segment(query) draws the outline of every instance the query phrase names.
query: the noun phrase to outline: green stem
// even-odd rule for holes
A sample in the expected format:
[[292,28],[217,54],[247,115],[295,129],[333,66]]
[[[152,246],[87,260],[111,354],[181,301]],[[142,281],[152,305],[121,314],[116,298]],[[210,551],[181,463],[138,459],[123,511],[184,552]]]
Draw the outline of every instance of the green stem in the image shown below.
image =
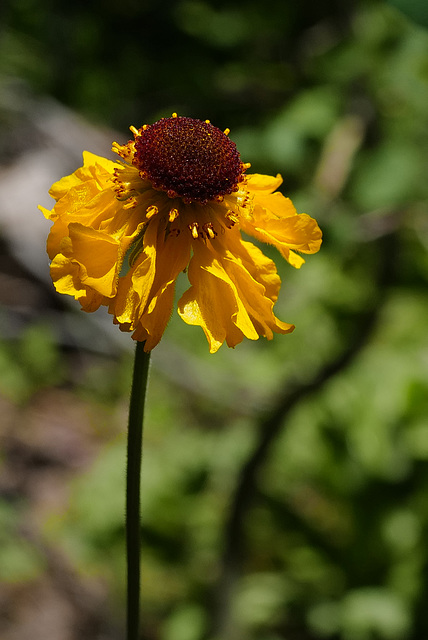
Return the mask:
[[127,581],[127,625],[126,640],[138,640],[139,636],[140,582],[140,484],[142,449],[143,423],[150,354],[144,351],[144,342],[137,342],[134,365],[129,411],[127,459],[126,516]]

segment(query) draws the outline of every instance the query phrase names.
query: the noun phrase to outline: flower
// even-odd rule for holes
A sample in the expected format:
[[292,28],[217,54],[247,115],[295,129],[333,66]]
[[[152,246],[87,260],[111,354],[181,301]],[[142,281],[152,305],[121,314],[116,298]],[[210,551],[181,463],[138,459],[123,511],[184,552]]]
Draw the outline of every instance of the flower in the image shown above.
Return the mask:
[[47,242],[51,276],[57,291],[74,297],[88,313],[106,305],[122,331],[132,331],[134,340],[145,341],[144,350],[149,351],[161,340],[172,311],[176,278],[186,269],[191,286],[178,301],[178,313],[187,324],[201,326],[207,338],[211,352],[217,351],[224,341],[232,348],[245,337],[256,340],[260,335],[272,340],[273,333],[288,334],[295,327],[277,319],[272,310],[281,286],[274,262],[256,246],[241,237],[241,230],[261,241],[273,244],[290,264],[298,268],[305,262],[299,253],[315,253],[320,247],[322,234],[315,220],[305,214],[297,214],[292,202],[276,190],[283,178],[256,174],[245,175],[250,165],[242,163],[236,145],[228,138],[229,130],[223,132],[209,122],[174,115],[149,125],[131,129],[134,139],[123,145],[113,142],[113,150],[120,158],[117,163],[84,151],[84,166],[54,184],[49,192],[57,202],[51,211],[39,206],[46,218],[53,222]]

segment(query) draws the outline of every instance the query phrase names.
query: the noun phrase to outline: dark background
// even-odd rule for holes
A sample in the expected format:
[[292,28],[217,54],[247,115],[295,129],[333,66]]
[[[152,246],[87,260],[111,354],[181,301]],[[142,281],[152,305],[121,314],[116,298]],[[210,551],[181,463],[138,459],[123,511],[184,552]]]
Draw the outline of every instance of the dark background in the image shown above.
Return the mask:
[[4,640],[115,640],[124,637],[124,477],[127,405],[133,346],[131,339],[114,328],[105,309],[93,316],[78,311],[78,304],[53,292],[44,245],[49,227],[36,205],[50,206],[49,185],[79,166],[83,148],[110,157],[111,140],[129,140],[128,129],[176,112],[227,127],[252,171],[284,175],[283,192],[318,221],[324,232],[324,246],[296,272],[270,247],[264,249],[277,263],[283,282],[276,315],[297,325],[292,335],[242,344],[210,356],[202,330],[185,325],[174,313],[162,342],[153,353],[146,425],[142,495],[142,639],[156,640],[419,640],[427,636],[428,530],[428,256],[428,122],[428,13],[424,2],[321,2],[184,0],[179,2],[17,0],[1,4],[0,14],[0,637]]

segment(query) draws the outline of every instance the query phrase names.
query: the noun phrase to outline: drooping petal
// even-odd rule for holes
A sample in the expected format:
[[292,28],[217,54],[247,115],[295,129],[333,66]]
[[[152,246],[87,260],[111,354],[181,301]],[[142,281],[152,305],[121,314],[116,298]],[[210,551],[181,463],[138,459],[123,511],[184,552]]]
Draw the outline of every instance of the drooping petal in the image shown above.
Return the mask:
[[[226,339],[228,346],[232,347],[241,342],[244,336],[242,330],[237,327],[233,320],[239,311],[236,297],[231,287],[222,279],[200,267],[197,275],[189,276],[189,280],[196,282],[183,295],[178,304],[178,313],[187,324],[201,326],[207,338],[211,353],[215,353]],[[250,329],[247,336],[253,339],[257,339],[257,334]]]
[[316,221],[306,214],[297,214],[292,201],[277,192],[273,194],[254,197],[254,205],[251,215],[242,216],[241,226],[244,231],[260,241],[274,245],[291,265],[299,269],[305,260],[295,251],[309,254],[317,252],[320,247],[322,239],[322,233]]
[[86,227],[79,223],[70,223],[69,228],[70,247],[69,251],[74,261],[76,261],[82,266],[81,273],[81,278],[82,284],[91,287],[103,296],[110,297],[115,294],[116,284],[116,276],[118,265],[118,261],[119,243],[108,235],[100,231]]
[[90,313],[95,311],[102,305],[108,305],[108,299],[87,286],[85,295],[78,298],[82,308],[85,312]]
[[60,293],[73,296],[76,300],[80,297],[86,295],[86,287],[82,285],[81,275],[82,267],[78,262],[67,257],[60,253],[52,260],[50,272],[56,290]]
[[280,333],[287,333],[293,330],[293,326],[279,321],[272,312],[273,301],[265,295],[265,287],[254,279],[244,263],[230,253],[223,257],[208,249],[205,245],[200,244],[195,247],[195,253],[189,266],[189,279],[193,286],[182,297],[178,305],[180,317],[189,324],[201,326],[209,342],[211,352],[215,352],[225,340],[229,346],[235,346],[245,337],[255,340],[261,335],[271,339],[274,331]]
[[179,273],[185,269],[189,262],[190,252],[190,235],[182,234],[176,238],[169,235],[165,240],[164,235],[159,235],[157,244],[155,276],[150,295],[150,299],[145,311],[141,317],[137,329],[133,335],[136,340],[146,339],[145,351],[149,351],[159,342],[165,330],[167,324],[171,316],[174,299],[175,283]]
[[280,280],[274,263],[268,258],[256,247],[250,243],[242,241],[240,237],[230,234],[221,262],[225,272],[234,284],[240,299],[243,303],[248,314],[258,334],[272,340],[273,332],[282,333],[290,333],[295,327],[277,319],[273,313],[273,305],[277,298],[280,285]]
[[254,280],[263,285],[265,290],[264,295],[274,302],[277,300],[281,283],[275,264],[271,259],[264,255],[262,251],[252,243],[243,240],[238,229],[234,228],[225,236],[218,238],[223,246],[222,251],[225,256],[229,256],[242,263],[243,267],[250,273]]
[[[96,228],[99,226],[96,222],[96,217],[100,215],[99,207],[95,208],[96,202],[90,210],[83,205],[79,206],[70,202],[70,209],[64,208],[64,215],[60,210],[60,214],[56,218],[48,236],[47,243],[47,251],[50,258],[52,259],[60,249],[61,242],[64,237],[68,235],[68,229],[70,224],[77,222],[89,228]],[[112,214],[117,207],[110,194],[108,197],[109,205],[112,210]]]
[[156,218],[150,222],[145,231],[144,236],[143,249],[137,257],[126,275],[119,277],[117,290],[117,294],[110,304],[109,308],[109,312],[113,314],[123,330],[131,331],[135,329],[149,299],[150,293],[155,276],[156,270],[156,246],[158,227],[158,220]]
[[119,278],[117,291],[116,295],[109,305],[109,312],[113,314],[123,330],[132,331],[137,324],[141,312],[141,308],[147,300],[154,276],[155,266],[155,259],[152,253],[143,252],[139,257],[133,269],[124,276]]
[[288,333],[294,330],[294,326],[279,320],[273,314],[273,301],[264,295],[264,287],[252,277],[250,273],[238,262],[234,258],[223,259],[223,266],[230,279],[235,285],[239,296],[258,335],[263,336],[270,340],[273,338],[273,332],[280,333]]

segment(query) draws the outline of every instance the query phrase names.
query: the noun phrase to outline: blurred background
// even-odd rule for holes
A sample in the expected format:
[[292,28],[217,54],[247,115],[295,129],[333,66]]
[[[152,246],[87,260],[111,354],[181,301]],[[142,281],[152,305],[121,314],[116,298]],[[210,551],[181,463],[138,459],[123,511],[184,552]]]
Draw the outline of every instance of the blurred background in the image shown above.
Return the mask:
[[144,445],[142,503],[142,640],[419,640],[428,637],[428,331],[428,7],[423,0],[310,1],[262,0],[95,1],[5,0],[0,11],[0,637],[4,640],[116,640],[123,638],[125,597],[124,487],[127,407],[134,344],[114,327],[106,311],[86,316],[74,301],[54,293],[45,248],[48,225],[36,205],[52,206],[47,190],[53,182],[79,167],[83,148],[111,158],[111,141],[127,142],[131,123],[137,127],[173,113],[209,120],[222,129],[229,127],[243,159],[256,172],[284,175],[283,193],[318,220],[324,232],[324,247],[296,273],[271,247],[264,250],[275,259],[284,284],[275,310],[281,319],[297,324],[292,335],[242,344],[210,356],[202,330],[184,325],[175,312],[161,344],[153,352]]

